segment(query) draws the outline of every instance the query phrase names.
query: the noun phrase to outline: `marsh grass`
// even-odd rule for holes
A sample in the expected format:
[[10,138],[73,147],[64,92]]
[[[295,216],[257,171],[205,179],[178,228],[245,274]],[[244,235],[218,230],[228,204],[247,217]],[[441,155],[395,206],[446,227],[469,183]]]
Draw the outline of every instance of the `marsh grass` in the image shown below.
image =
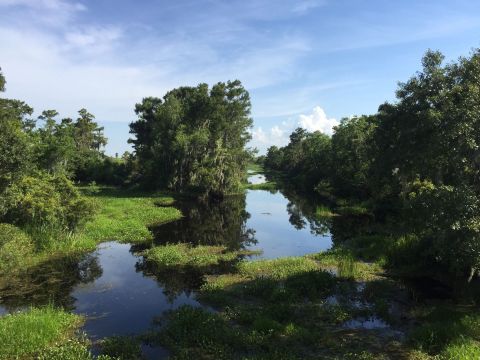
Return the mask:
[[262,165],[255,163],[249,163],[247,166],[248,175],[264,174],[264,168]]
[[311,255],[307,255],[307,257],[317,261],[321,268],[329,270],[335,273],[340,279],[360,281],[369,281],[377,279],[384,274],[384,272],[381,263],[368,263],[361,261],[348,249],[338,248]]
[[[480,327],[480,313],[472,308],[456,308],[453,306],[442,306],[435,308],[436,307],[425,308],[425,314],[417,318],[422,324],[410,333],[410,341],[419,349],[430,354],[454,354],[469,353],[479,355]],[[464,357],[463,359],[468,359],[468,357]],[[476,359],[480,357],[473,357]]]
[[328,207],[323,205],[318,205],[320,206],[317,206],[315,213],[316,216],[320,218],[330,218],[337,215]]
[[25,358],[41,352],[50,347],[57,346],[72,338],[75,331],[83,322],[83,318],[77,315],[71,314],[61,309],[57,309],[51,306],[40,308],[32,308],[27,311],[6,315],[0,318],[0,358],[4,359]]
[[[197,358],[240,359],[313,359],[320,358],[337,359],[381,359],[382,343],[367,333],[338,331],[338,326],[355,315],[354,310],[341,304],[331,305],[325,300],[337,291],[337,286],[351,284],[350,288],[355,289],[355,284],[346,279],[338,278],[323,268],[324,264],[311,257],[294,257],[271,260],[245,261],[239,262],[233,273],[207,276],[197,295],[200,301],[216,307],[217,312],[185,306],[170,313],[156,340],[171,350],[174,358],[183,359]],[[338,265],[338,257],[330,256],[332,264]]]
[[135,360],[139,360],[144,359],[143,354],[142,356],[141,342],[138,338],[126,336],[111,336],[113,337],[106,338],[102,340],[100,345],[102,354],[109,357],[116,359]]
[[181,270],[183,268],[191,268],[200,271],[205,270],[210,267],[218,266],[224,263],[232,262],[238,259],[242,256],[254,254],[259,252],[245,250],[235,251],[228,251],[227,247],[223,246],[192,246],[188,244],[181,243],[177,244],[169,244],[162,246],[157,246],[147,250],[143,254],[147,261],[155,265],[158,270],[173,269]]
[[244,185],[245,189],[254,190],[260,190],[273,191],[277,191],[278,189],[277,183],[274,181],[266,181],[266,182],[258,184],[246,184]]
[[137,243],[152,240],[153,236],[149,228],[150,227],[181,218],[181,214],[179,210],[172,207],[158,206],[155,203],[172,201],[171,197],[158,197],[153,195],[127,194],[110,190],[105,194],[96,194],[95,199],[99,205],[99,210],[93,220],[86,224],[84,229],[78,236],[88,242],[93,239],[97,243],[102,241],[115,240],[122,242]]
[[0,224],[0,275],[4,275],[8,273],[17,272],[29,262],[28,255],[34,251],[34,244],[30,237],[23,231],[10,224]]
[[[147,242],[154,239],[149,227],[179,219],[182,215],[180,211],[166,205],[172,203],[173,197],[163,194],[149,194],[137,192],[129,192],[113,188],[99,188],[96,192],[87,191],[87,195],[95,202],[96,211],[92,219],[85,224],[81,229],[74,233],[61,228],[45,225],[40,227],[36,226],[26,227],[24,231],[17,228],[12,225],[0,224],[0,274],[8,269],[9,273],[21,271],[39,264],[59,255],[67,256],[78,253],[94,250],[98,244],[104,241],[114,240],[122,242],[135,243]],[[157,206],[160,202],[163,206]]]

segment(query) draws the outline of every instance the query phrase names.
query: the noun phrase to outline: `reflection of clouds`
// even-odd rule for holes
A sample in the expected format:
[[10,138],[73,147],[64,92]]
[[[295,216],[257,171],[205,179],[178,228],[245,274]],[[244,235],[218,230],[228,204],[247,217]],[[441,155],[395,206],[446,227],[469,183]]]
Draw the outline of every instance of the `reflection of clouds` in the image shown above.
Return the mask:
[[253,184],[262,184],[266,182],[266,178],[265,175],[261,174],[256,174],[258,175],[253,175],[248,177],[248,183]]
[[251,214],[251,218],[247,221],[247,227],[255,229],[255,237],[258,242],[255,246],[248,247],[254,250],[262,250],[263,254],[254,258],[274,258],[286,256],[300,256],[325,250],[331,247],[331,241],[327,226],[316,220],[303,198],[295,197],[278,192],[274,194],[264,191],[248,191],[247,196],[247,211]]

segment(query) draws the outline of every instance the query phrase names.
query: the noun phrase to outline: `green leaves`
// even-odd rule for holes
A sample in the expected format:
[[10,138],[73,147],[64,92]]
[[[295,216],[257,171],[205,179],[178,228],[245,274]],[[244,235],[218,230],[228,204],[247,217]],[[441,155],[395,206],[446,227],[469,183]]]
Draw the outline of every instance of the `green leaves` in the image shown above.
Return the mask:
[[136,138],[129,140],[134,146],[140,166],[139,171],[145,184],[158,188],[168,188],[182,192],[196,192],[203,195],[221,195],[235,191],[240,188],[249,154],[245,147],[251,135],[247,131],[251,124],[249,95],[238,80],[215,84],[210,90],[206,84],[201,84],[196,87],[181,87],[170,91],[161,99],[149,97],[144,99],[142,103],[136,105],[135,111],[140,118],[130,125],[130,131]]

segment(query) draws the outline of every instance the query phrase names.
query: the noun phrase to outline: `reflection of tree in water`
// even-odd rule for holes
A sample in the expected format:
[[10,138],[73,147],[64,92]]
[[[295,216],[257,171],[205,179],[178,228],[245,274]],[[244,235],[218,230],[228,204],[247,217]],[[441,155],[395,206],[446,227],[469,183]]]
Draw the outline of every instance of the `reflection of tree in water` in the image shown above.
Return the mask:
[[87,283],[92,282],[102,275],[102,269],[95,254],[78,256],[72,256],[57,258],[47,261],[29,270],[18,275],[0,279],[0,305],[4,307],[8,310],[13,310],[28,306],[39,306],[51,303],[67,308],[72,309],[75,301],[71,294],[75,286],[81,283]]
[[330,219],[316,215],[316,206],[312,200],[289,191],[282,194],[288,199],[287,212],[289,215],[289,221],[298,231],[309,226],[310,232],[314,235],[325,235],[329,233],[331,225]]
[[246,222],[250,215],[245,209],[246,205],[246,199],[245,195],[239,195],[237,196],[229,196],[221,201],[202,201],[180,202],[179,205],[184,217],[180,220],[159,226],[152,229],[155,236],[155,242],[158,244],[175,243],[189,243],[195,245],[222,245],[226,246],[231,250],[238,250],[257,242],[254,237],[255,231],[246,227]]
[[159,271],[151,266],[152,264],[144,260],[141,260],[136,263],[136,271],[141,272],[146,276],[151,277],[158,282],[159,286],[163,288],[163,293],[171,304],[180,294],[185,293],[188,297],[204,283],[204,282],[202,273],[193,269],[189,271],[179,271],[175,269]]

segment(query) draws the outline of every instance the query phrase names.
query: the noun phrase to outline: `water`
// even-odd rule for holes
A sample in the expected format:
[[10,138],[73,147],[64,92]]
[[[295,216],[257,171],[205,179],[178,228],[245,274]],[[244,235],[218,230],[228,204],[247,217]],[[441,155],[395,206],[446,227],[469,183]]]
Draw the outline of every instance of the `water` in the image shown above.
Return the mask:
[[194,293],[182,291],[173,297],[169,296],[165,286],[154,279],[140,272],[135,271],[139,258],[130,252],[130,245],[109,242],[101,244],[96,252],[98,262],[103,271],[101,276],[91,282],[79,284],[70,295],[76,299],[73,312],[87,315],[87,320],[84,329],[92,338],[101,338],[114,335],[127,335],[140,333],[152,325],[152,319],[166,311],[175,309],[182,305],[187,304],[193,306],[200,306],[195,299]]
[[261,174],[255,174],[257,175],[252,175],[248,177],[248,182],[252,184],[261,184],[266,182],[266,178],[265,175]]
[[193,202],[180,202],[176,205],[181,209],[184,217],[180,220],[154,228],[155,240],[158,245],[170,243],[191,243],[197,245],[226,245],[232,250],[247,249],[263,251],[260,255],[253,256],[253,258],[271,259],[288,256],[299,256],[326,250],[333,246],[327,220],[318,219],[314,213],[315,208],[304,199],[291,195],[287,195],[279,191],[249,190],[243,195],[231,196],[220,202],[211,203]]
[[260,258],[270,259],[287,256],[299,256],[326,250],[331,247],[331,236],[326,227],[322,227],[320,222],[304,213],[295,202],[289,200],[279,191],[272,193],[262,190],[248,190],[246,197],[246,210],[250,215],[246,222],[246,227],[255,230],[255,238],[258,242],[250,244],[247,248],[254,250],[259,250],[263,251],[261,255],[255,257]]
[[[146,332],[166,311],[175,309],[182,305],[200,306],[195,297],[195,290],[202,280],[191,275],[174,273],[151,276],[142,258],[136,255],[131,245],[108,242],[100,245],[95,252],[80,256],[55,259],[29,271],[17,282],[1,290],[0,315],[34,305],[38,306],[51,302],[88,317],[83,330],[94,340],[115,335],[131,335]],[[152,229],[157,244],[185,242],[193,244],[224,245],[233,250],[240,249],[262,250],[261,254],[253,257],[269,259],[286,256],[298,256],[331,248],[331,238],[328,224],[314,216],[314,208],[307,200],[277,191],[249,190],[246,194],[229,197],[223,201],[214,203],[182,202],[177,203],[184,215],[183,219]],[[165,349],[144,348],[149,358],[162,358],[166,356]],[[260,175],[253,175],[249,181],[265,181]]]

